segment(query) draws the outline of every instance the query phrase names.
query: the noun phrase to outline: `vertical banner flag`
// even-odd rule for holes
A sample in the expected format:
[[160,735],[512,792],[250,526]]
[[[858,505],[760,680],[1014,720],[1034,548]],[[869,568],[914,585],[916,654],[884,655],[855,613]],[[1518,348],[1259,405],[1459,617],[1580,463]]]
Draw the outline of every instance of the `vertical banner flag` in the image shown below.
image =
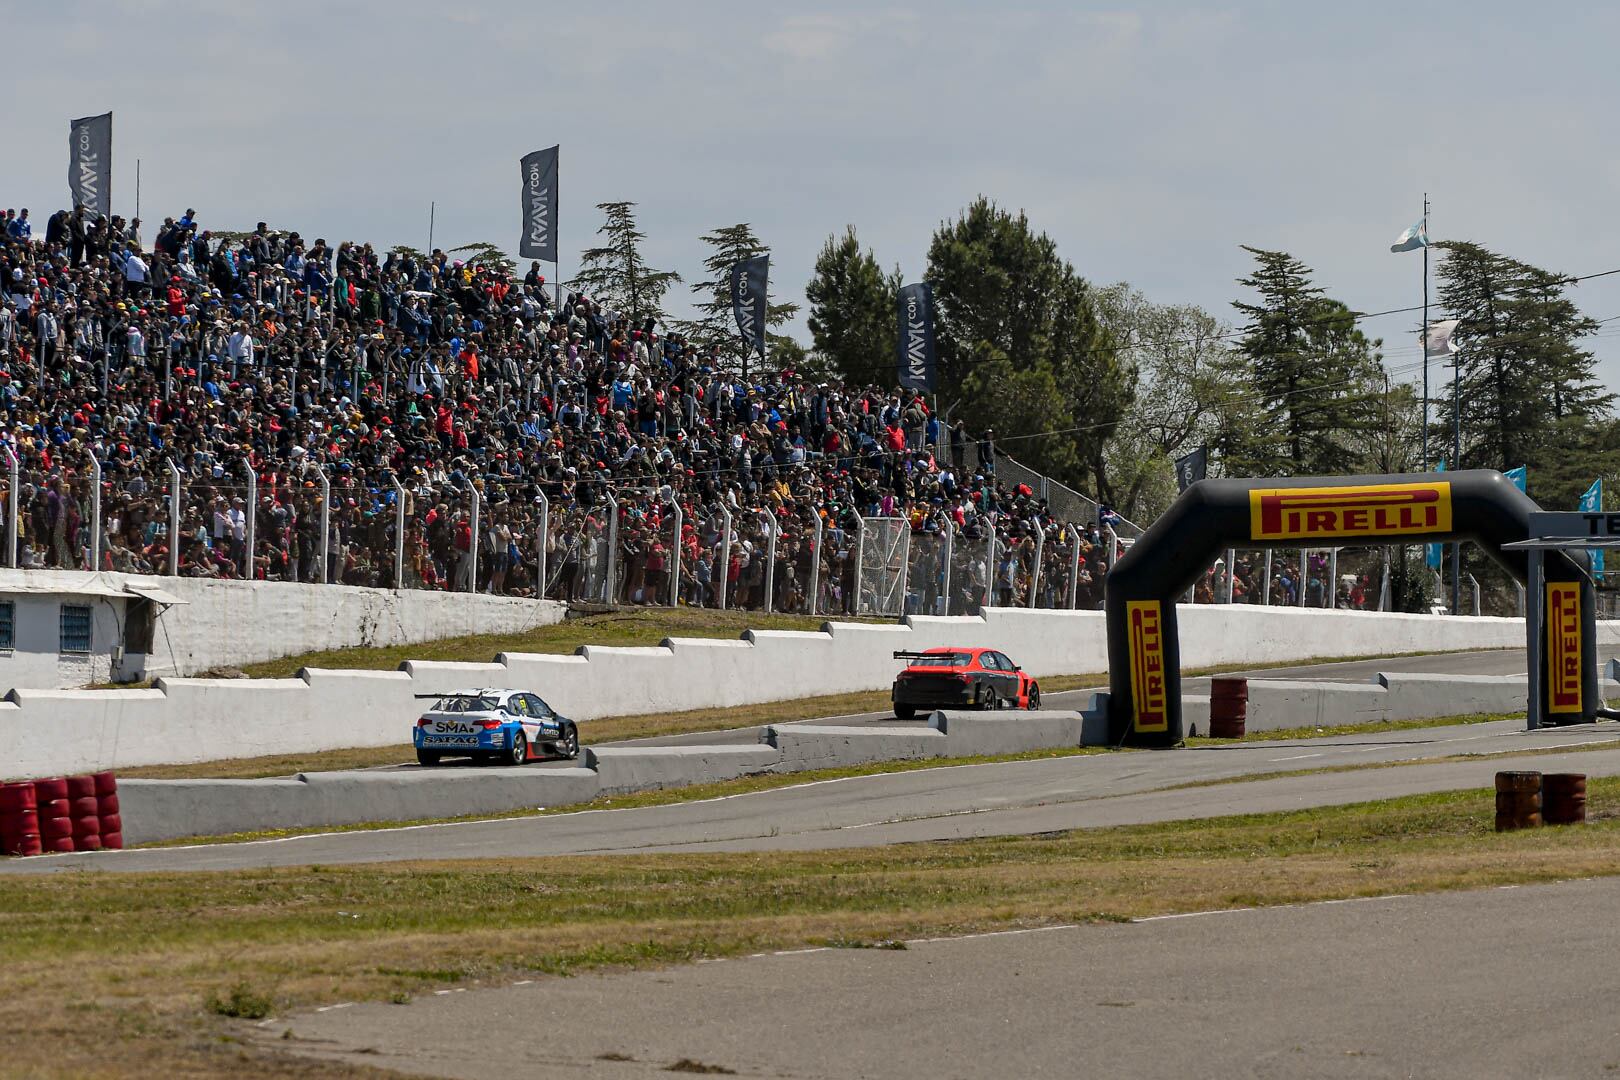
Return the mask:
[[[1580,498],[1578,509],[1586,513],[1602,513],[1602,481],[1599,477]],[[1605,569],[1604,550],[1595,549],[1589,552],[1592,570],[1596,574],[1602,574]]]
[[1507,478],[1522,492],[1526,492],[1527,488],[1527,465],[1522,465],[1516,468],[1505,471],[1503,475]]
[[1390,249],[1391,253],[1396,253],[1420,249],[1429,246],[1429,241],[1426,229],[1426,217],[1404,231]]
[[[1426,564],[1430,569],[1441,570],[1443,563],[1444,543],[1430,543],[1425,546]],[[1441,460],[1436,467],[1436,472],[1446,472],[1446,461]]]
[[898,321],[899,325],[898,354],[899,383],[904,387],[930,393],[936,389],[936,348],[931,285],[923,282],[904,286],[898,292]]
[[70,150],[69,185],[74,206],[83,205],[92,217],[112,214],[110,198],[112,134],[112,112],[73,120],[70,125]]
[[765,331],[767,310],[768,254],[762,254],[733,264],[730,275],[730,289],[734,316],[747,351],[758,351],[763,362],[765,355]]
[[520,159],[523,181],[522,208],[522,230],[519,248],[520,258],[559,262],[556,228],[557,190],[559,145],[533,152]]
[[1185,491],[1193,484],[1207,478],[1208,446],[1201,446],[1196,450],[1175,460],[1174,464],[1178,493]]

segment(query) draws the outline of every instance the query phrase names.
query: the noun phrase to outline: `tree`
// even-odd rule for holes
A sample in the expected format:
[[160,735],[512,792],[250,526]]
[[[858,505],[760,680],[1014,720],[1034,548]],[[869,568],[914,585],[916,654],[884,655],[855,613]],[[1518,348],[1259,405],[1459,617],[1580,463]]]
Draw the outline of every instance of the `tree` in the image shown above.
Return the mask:
[[1157,305],[1125,282],[1097,291],[1098,315],[1113,340],[1134,360],[1141,386],[1133,405],[1120,421],[1106,447],[1097,482],[1098,497],[1134,520],[1150,521],[1163,511],[1176,494],[1172,460],[1205,445],[1216,446],[1224,423],[1237,423],[1233,405],[1251,400],[1240,369],[1232,361],[1228,327],[1196,305]]
[[1367,435],[1378,422],[1382,396],[1381,342],[1368,340],[1356,326],[1356,314],[1311,283],[1311,269],[1290,254],[1244,246],[1256,258],[1257,268],[1238,283],[1259,293],[1258,303],[1236,301],[1233,306],[1248,318],[1238,349],[1247,367],[1250,385],[1263,411],[1265,422],[1246,436],[1235,433],[1223,450],[1231,475],[1332,474],[1354,472],[1364,464],[1359,455]]
[[808,324],[815,349],[822,361],[842,378],[851,381],[887,381],[894,368],[897,327],[897,297],[901,281],[898,269],[885,276],[870,249],[862,251],[853,225],[849,225],[841,238],[830,235],[818,256],[813,276],[806,289],[809,306]]
[[1617,469],[1611,408],[1613,399],[1596,381],[1593,354],[1579,343],[1598,328],[1566,295],[1567,279],[1464,241],[1436,244],[1445,254],[1439,273],[1439,300],[1459,321],[1454,333],[1456,376],[1440,388],[1441,407],[1431,430],[1431,442],[1450,449],[1454,411],[1460,393],[1461,466],[1506,469],[1529,464],[1533,495],[1549,506],[1570,506],[1594,477]]
[[626,313],[634,325],[649,317],[661,325],[668,319],[662,306],[664,296],[672,284],[682,280],[678,272],[656,270],[648,267],[641,253],[641,243],[646,237],[636,226],[633,201],[602,202],[596,207],[605,213],[605,222],[598,230],[598,235],[605,238],[605,244],[582,251],[580,269],[569,285],[607,307]]
[[1104,447],[1133,398],[1137,373],[1099,321],[1089,285],[1061,258],[1051,237],[1033,232],[1025,214],[1011,215],[981,196],[955,221],[941,224],[930,243],[927,278],[934,288],[942,397],[971,412],[977,429],[993,427],[1001,444],[1016,448],[1017,456],[1027,464],[1073,486],[1088,487],[1104,472]]
[[[680,323],[679,330],[691,342],[705,348],[718,344],[722,355],[742,364],[745,359],[745,348],[736,326],[730,293],[730,273],[736,263],[761,254],[769,254],[769,249],[753,233],[748,222],[717,229],[701,238],[712,250],[704,261],[705,279],[691,284],[697,318]],[[792,303],[767,303],[767,329],[781,326],[797,313],[799,305]]]
[[488,242],[474,242],[450,249],[450,254],[465,254],[464,262],[470,265],[480,265],[509,274],[515,273],[516,267],[514,263],[499,246]]

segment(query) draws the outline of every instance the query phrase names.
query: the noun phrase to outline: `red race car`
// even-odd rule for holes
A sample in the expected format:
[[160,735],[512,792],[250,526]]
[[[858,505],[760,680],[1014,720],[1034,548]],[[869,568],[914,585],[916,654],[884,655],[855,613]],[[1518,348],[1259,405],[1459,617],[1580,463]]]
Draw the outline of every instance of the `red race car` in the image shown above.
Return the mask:
[[903,721],[913,719],[919,709],[952,708],[1017,708],[1034,710],[1041,706],[1038,682],[1002,653],[984,648],[937,647],[921,652],[896,651],[893,658],[908,661],[907,667],[896,678],[891,694],[895,716]]

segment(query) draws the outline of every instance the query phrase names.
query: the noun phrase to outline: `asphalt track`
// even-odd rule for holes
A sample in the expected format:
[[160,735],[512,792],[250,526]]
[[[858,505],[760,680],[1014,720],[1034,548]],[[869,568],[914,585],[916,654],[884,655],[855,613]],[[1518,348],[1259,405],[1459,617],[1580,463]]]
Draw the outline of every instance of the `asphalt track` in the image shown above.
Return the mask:
[[1620,1026],[1613,1001],[1620,982],[1612,961],[1620,947],[1620,879],[1600,879],[1551,885],[1246,910],[909,943],[904,951],[818,949],[641,972],[544,979],[513,986],[442,991],[408,1005],[359,1004],[262,1024],[259,1034],[280,1051],[416,1074],[481,1080],[520,1076],[650,1080],[683,1059],[749,1076],[805,1078],[1220,1077],[1294,1078],[1605,1076],[1620,1070]]
[[[82,868],[111,871],[203,871],[298,865],[650,852],[802,850],[1031,833],[1350,803],[1412,793],[1488,786],[1498,765],[1488,757],[1364,770],[1266,778],[1268,774],[1530,751],[1537,754],[1532,767],[1620,776],[1620,724],[1606,723],[1527,732],[1519,721],[1307,740],[1248,742],[1177,751],[1129,752],[919,770],[813,783],[737,796],[638,809],[581,811],[536,817],[297,836],[281,840],[51,856],[0,861],[0,873],[35,874]],[[1445,654],[1271,670],[1265,673],[1363,681],[1382,670],[1509,674],[1522,669],[1523,652]],[[1191,788],[1241,777],[1258,778]]]

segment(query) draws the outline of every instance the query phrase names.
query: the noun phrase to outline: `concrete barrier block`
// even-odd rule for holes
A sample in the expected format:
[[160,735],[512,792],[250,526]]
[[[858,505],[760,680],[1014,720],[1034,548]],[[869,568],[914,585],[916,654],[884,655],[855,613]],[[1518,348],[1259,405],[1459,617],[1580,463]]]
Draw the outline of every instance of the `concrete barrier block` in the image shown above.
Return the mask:
[[509,673],[504,664],[449,661],[423,661],[407,660],[400,666],[416,683],[414,692],[439,694],[467,688],[502,687],[508,683]]
[[119,790],[126,842],[131,843],[278,829],[314,828],[379,821],[432,819],[505,812],[521,808],[569,805],[591,800],[597,793],[597,774],[584,768],[517,770],[441,770],[310,773],[288,778],[241,780],[120,781]]
[[773,770],[780,760],[779,751],[767,745],[717,745],[713,746],[589,747],[584,750],[584,766],[596,773],[601,794],[617,794],[722,781]]
[[1378,683],[1386,692],[1386,717],[1391,720],[1425,719],[1479,713],[1503,713],[1522,712],[1527,708],[1528,680],[1526,676],[1470,676],[1435,674],[1380,673],[1377,677]]
[[888,728],[793,724],[767,727],[761,737],[763,742],[775,748],[782,755],[778,770],[787,771],[841,767],[893,760],[921,759],[947,756],[948,740],[942,732],[928,728]]
[[1385,718],[1386,696],[1381,687],[1363,684],[1251,679],[1248,685],[1249,693],[1246,728],[1250,732],[1374,722]]
[[1052,710],[1032,712],[982,712],[938,711],[929,718],[930,727],[946,736],[947,757],[1013,754],[1081,745],[1083,734],[1083,713]]

